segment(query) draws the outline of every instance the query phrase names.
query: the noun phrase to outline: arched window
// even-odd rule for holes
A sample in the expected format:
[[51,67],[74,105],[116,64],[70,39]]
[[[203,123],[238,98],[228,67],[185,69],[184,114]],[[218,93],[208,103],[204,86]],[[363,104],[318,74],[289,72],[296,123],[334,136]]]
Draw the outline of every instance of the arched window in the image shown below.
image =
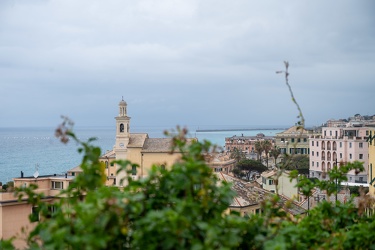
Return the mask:
[[327,150],[331,150],[331,142],[328,141],[327,144]]
[[325,150],[325,142],[323,140],[321,144],[321,149],[324,150]]
[[120,126],[120,132],[124,132],[124,124],[121,123]]
[[325,153],[326,152],[322,151],[321,160],[325,160]]
[[333,149],[334,150],[338,149],[337,148],[337,143],[335,141],[332,143]]
[[333,161],[336,161],[337,160],[337,156],[336,152],[333,152]]
[[325,162],[322,162],[322,172],[325,172],[326,170],[325,166]]
[[330,171],[331,169],[331,163],[329,161],[327,164],[327,171]]
[[331,152],[328,152],[327,155],[327,160],[330,161],[331,161]]

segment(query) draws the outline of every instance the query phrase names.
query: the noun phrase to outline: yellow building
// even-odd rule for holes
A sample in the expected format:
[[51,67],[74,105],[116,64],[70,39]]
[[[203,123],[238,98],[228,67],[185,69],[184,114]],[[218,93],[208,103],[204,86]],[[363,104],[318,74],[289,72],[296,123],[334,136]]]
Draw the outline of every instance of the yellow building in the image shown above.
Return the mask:
[[[131,174],[131,178],[136,179],[146,177],[153,164],[167,169],[181,157],[181,153],[177,152],[171,153],[172,149],[172,142],[171,138],[149,138],[148,133],[130,133],[130,118],[127,114],[127,103],[122,99],[119,104],[119,113],[116,118],[116,138],[113,150],[108,151],[99,158],[106,165],[107,185],[111,185],[122,186],[120,179],[126,179],[126,173],[123,171],[118,174],[119,165],[112,163],[116,160],[128,160],[132,163],[138,164],[139,168],[133,167]],[[74,176],[82,171],[79,166],[68,171],[69,175]],[[188,139],[189,142],[194,139]],[[122,185],[126,185],[125,181]]]
[[369,163],[368,168],[368,176],[369,190],[369,194],[373,197],[375,197],[375,128],[371,128],[368,132],[368,140],[367,138],[368,144]]

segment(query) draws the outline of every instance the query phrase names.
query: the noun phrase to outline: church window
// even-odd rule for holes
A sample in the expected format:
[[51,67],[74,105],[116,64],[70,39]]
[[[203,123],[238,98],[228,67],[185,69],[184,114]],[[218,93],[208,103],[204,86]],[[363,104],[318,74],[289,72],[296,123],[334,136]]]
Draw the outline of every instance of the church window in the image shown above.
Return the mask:
[[120,132],[124,132],[124,124],[120,124]]

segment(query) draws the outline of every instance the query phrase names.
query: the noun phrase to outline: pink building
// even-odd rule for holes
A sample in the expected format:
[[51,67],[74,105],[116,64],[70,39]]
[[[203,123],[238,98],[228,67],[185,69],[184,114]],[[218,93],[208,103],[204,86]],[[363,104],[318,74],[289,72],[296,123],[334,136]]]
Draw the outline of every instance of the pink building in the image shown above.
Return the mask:
[[309,141],[310,145],[310,177],[315,177],[320,179],[329,178],[325,173],[341,162],[345,163],[348,162],[359,161],[363,162],[364,169],[366,170],[356,175],[353,170],[347,174],[348,182],[363,183],[367,183],[368,157],[368,145],[366,141],[369,132],[369,128],[365,127],[322,127],[322,135],[310,137]]

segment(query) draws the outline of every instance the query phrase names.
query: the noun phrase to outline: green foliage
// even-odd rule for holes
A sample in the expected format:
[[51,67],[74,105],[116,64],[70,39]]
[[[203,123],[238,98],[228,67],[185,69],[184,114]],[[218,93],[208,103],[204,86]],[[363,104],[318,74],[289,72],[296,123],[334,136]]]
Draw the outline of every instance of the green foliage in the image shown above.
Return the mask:
[[308,174],[309,172],[309,156],[307,155],[297,154],[289,155],[285,154],[281,163],[282,163],[282,168],[286,170],[296,170],[301,174]]
[[258,161],[249,159],[244,159],[237,163],[234,169],[233,168],[233,173],[236,177],[240,178],[245,177],[249,182],[252,177],[251,174],[253,172],[258,172],[259,174],[267,170],[268,168]]
[[242,151],[236,148],[234,148],[231,152],[230,157],[231,159],[235,159],[237,161],[235,162],[240,162],[241,160],[246,159],[246,154]]

